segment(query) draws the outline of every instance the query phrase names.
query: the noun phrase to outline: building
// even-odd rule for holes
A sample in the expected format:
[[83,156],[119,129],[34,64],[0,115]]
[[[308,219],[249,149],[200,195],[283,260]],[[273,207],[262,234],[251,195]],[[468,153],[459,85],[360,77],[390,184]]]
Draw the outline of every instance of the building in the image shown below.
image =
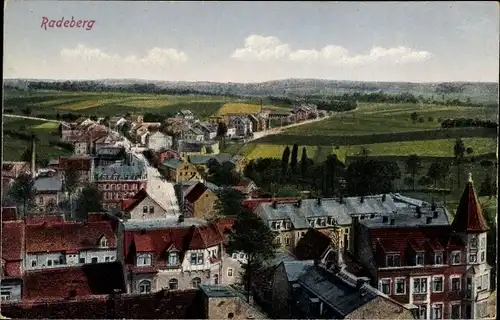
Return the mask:
[[35,204],[38,210],[43,211],[47,211],[52,212],[56,210],[60,202],[66,200],[66,196],[64,191],[64,178],[62,173],[54,170],[47,170],[47,171],[39,173],[35,179],[34,184],[34,188],[36,193],[35,198]]
[[157,132],[151,132],[147,135],[146,140],[146,145],[148,149],[151,149],[155,151],[160,151],[164,150],[169,149],[172,147],[173,142],[172,137],[165,134],[159,131],[155,131]]
[[214,215],[214,210],[217,198],[216,194],[209,188],[204,185],[203,183],[199,182],[189,190],[189,191],[184,197],[184,202],[183,200],[184,208],[184,217],[204,218],[213,217]]
[[250,120],[252,127],[252,132],[254,132],[263,131],[268,129],[268,122],[267,113],[261,113],[257,114],[252,114],[248,115],[248,119]]
[[23,174],[27,174],[31,173],[30,163],[26,162],[20,162],[6,161],[2,161],[2,188],[6,188],[18,177]]
[[27,221],[25,229],[25,247],[24,270],[32,270],[79,266],[85,264],[111,262],[116,261],[117,254],[116,249],[116,239],[114,226],[112,221],[104,220],[94,220],[90,217],[88,223],[83,223],[71,221],[55,221],[47,219],[39,221]]
[[173,212],[163,207],[163,205],[156,200],[143,189],[140,189],[131,199],[123,200],[122,203],[122,211],[127,213],[127,220],[143,220],[158,219],[172,217],[173,215],[177,216],[178,212]]
[[197,168],[193,165],[180,159],[170,159],[163,162],[163,166],[167,169],[167,180],[177,183],[185,181],[194,181],[194,180],[198,181],[202,178]]
[[147,185],[147,175],[146,164],[144,160],[132,154],[128,154],[127,159],[125,164],[119,163],[103,166],[94,167],[94,180],[98,188],[103,194],[103,208],[121,207],[122,200],[131,198],[141,189],[146,189]]
[[111,129],[115,130],[119,128],[124,125],[127,121],[124,117],[118,116],[114,116],[116,117],[111,117],[108,124]]
[[97,130],[90,130],[81,134],[78,138],[73,141],[74,148],[73,155],[87,155],[95,153],[95,141],[96,141],[108,135],[104,128]]
[[98,150],[94,155],[93,160],[94,158],[94,167],[101,166],[106,166],[118,163],[125,163],[128,157],[127,153],[123,147],[107,146],[108,147],[103,147]]
[[81,156],[59,157],[58,166],[58,170],[64,171],[72,167],[78,172],[79,176],[79,180],[82,182],[90,182],[92,175],[92,164],[93,160],[91,156],[87,155],[79,155]]
[[180,140],[179,143],[178,150],[182,158],[186,158],[191,155],[197,155],[212,154],[214,155],[219,154],[220,150],[218,141],[204,141],[184,140]]
[[117,142],[121,141],[122,139],[123,138],[111,131],[109,131],[108,134],[97,139],[93,141],[93,148],[95,152],[98,152],[101,148],[105,148],[115,144]]
[[183,128],[183,130],[181,134],[182,138],[182,140],[203,141],[204,141],[205,137],[205,135],[203,131],[197,127],[193,126],[194,127],[187,127]]
[[235,189],[239,191],[248,198],[257,197],[259,196],[259,189],[257,185],[250,179],[244,177],[244,178],[241,179],[237,185],[233,187]]
[[225,162],[229,162],[235,165],[235,169],[240,164],[240,159],[236,157],[229,154],[217,154],[215,155],[209,154],[205,155],[190,155],[187,160],[192,164],[196,166],[200,172],[208,172],[208,165],[210,161],[214,161],[220,164]]
[[179,218],[155,220],[133,221],[126,221],[121,224],[123,231],[123,259],[126,266],[127,292],[132,293],[146,293],[158,291],[164,288],[172,290],[196,288],[201,284],[220,284],[222,268],[223,239],[218,229],[213,223],[192,219],[185,219],[181,215]]
[[203,131],[204,136],[204,140],[212,140],[216,138],[217,134],[218,125],[216,124],[212,124],[196,122],[192,127],[201,130],[202,133]]
[[233,126],[232,125],[228,125],[226,134],[225,135],[226,138],[232,138],[236,136],[236,128]]
[[1,235],[2,239],[1,264],[1,302],[15,302],[20,300],[21,298],[23,279],[22,280],[23,270],[24,246],[24,221],[12,220],[14,221],[2,221],[2,230]]
[[252,130],[252,124],[250,120],[246,117],[235,117],[230,121],[230,126],[234,127],[236,130],[236,135],[239,136],[246,136],[250,135],[253,131]]
[[414,319],[413,314],[406,308],[369,285],[367,278],[359,278],[351,274],[343,268],[336,268],[320,262],[308,261],[300,261],[282,262],[275,271],[273,279],[273,313],[274,318],[345,319]]
[[180,110],[175,116],[175,118],[177,118],[181,120],[191,121],[194,120],[194,114],[189,110]]
[[486,223],[470,180],[466,185],[453,222],[450,226],[448,215],[437,210],[434,204],[429,208],[417,206],[412,213],[400,213],[390,216],[384,216],[360,222],[356,228],[356,253],[360,260],[371,273],[371,277],[381,290],[400,302],[417,308],[419,318],[424,319],[468,319],[489,317],[487,303],[490,293],[490,267],[486,260],[486,251],[487,245],[486,234],[488,227]]
[[60,135],[61,140],[65,142],[71,142],[78,138],[81,134],[80,128],[78,124],[74,123],[62,122],[59,127]]
[[159,159],[162,164],[166,160],[174,158],[175,159],[180,159],[180,155],[177,151],[170,149],[165,151],[164,151],[159,154]]

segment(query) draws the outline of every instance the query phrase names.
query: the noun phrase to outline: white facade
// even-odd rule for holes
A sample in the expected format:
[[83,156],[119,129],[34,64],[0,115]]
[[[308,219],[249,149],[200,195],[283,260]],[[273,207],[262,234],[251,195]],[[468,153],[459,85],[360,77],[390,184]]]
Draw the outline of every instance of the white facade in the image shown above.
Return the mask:
[[203,141],[204,139],[204,135],[200,133],[198,133],[192,130],[188,130],[183,134],[183,138],[189,140],[199,141]]
[[26,270],[30,270],[54,268],[58,268],[66,266],[69,267],[86,264],[111,262],[115,261],[117,256],[117,249],[99,249],[97,250],[83,250],[76,253],[55,252],[45,253],[27,254],[24,261]]
[[158,131],[158,132],[151,133],[147,135],[146,142],[147,148],[152,149],[156,151],[159,151],[163,149],[168,149],[172,147],[172,137],[169,136],[164,134],[163,133]]
[[216,138],[217,134],[217,132],[205,132],[205,140],[212,140]]
[[227,131],[225,136],[228,138],[231,138],[235,136],[236,136],[236,128],[234,127],[229,127],[228,126]]
[[130,216],[129,220],[146,220],[164,218],[171,217],[175,217],[176,215],[169,214],[161,205],[149,196],[148,195],[141,203],[136,206],[129,212]]
[[88,142],[75,142],[74,145],[74,155],[85,155],[89,154]]
[[235,117],[231,123],[233,127],[234,126],[236,130],[236,134],[239,136],[246,136],[252,133],[252,126],[250,120],[249,120],[245,118]]

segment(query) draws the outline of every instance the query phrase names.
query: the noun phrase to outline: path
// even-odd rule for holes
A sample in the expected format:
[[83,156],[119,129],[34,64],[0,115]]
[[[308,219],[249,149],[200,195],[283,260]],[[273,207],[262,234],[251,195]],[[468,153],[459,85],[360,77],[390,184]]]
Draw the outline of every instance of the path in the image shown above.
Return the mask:
[[24,116],[18,115],[4,114],[3,117],[17,118],[22,119],[33,120],[37,120],[49,122],[62,123],[62,121],[52,119],[38,118],[39,117]]
[[267,136],[281,133],[284,129],[286,129],[298,126],[315,122],[323,121],[324,120],[330,118],[330,116],[325,116],[327,117],[318,118],[297,123],[295,123],[288,125],[267,130],[258,132],[254,132],[252,138],[246,140],[246,142],[250,142],[264,137]]

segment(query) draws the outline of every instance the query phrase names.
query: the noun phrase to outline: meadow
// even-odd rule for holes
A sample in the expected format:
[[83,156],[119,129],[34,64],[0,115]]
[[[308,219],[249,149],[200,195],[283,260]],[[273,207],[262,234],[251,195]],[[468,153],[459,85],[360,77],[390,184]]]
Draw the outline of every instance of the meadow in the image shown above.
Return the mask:
[[240,103],[226,103],[218,110],[217,115],[236,114],[250,114],[259,113],[261,109],[261,106],[256,104]]

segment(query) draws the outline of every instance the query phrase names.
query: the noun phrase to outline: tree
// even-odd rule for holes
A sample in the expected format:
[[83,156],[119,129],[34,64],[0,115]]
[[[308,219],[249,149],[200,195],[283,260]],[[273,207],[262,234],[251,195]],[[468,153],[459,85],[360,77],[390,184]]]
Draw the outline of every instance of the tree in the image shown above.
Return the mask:
[[496,183],[492,179],[491,175],[487,174],[481,184],[479,190],[479,195],[482,196],[489,196],[490,198],[495,195],[496,195],[497,191]]
[[341,172],[345,169],[345,165],[339,160],[336,154],[330,154],[326,159],[324,165],[324,173],[323,175],[325,179],[324,187],[324,191],[325,195],[332,196],[338,195],[338,189]]
[[454,145],[453,149],[455,158],[455,163],[457,171],[457,185],[459,189],[460,187],[460,165],[465,153],[466,149],[463,141],[461,138],[457,138]]
[[216,192],[217,196],[217,199],[215,203],[215,210],[218,216],[234,216],[240,213],[242,209],[242,204],[245,197],[241,192],[230,187],[225,187],[220,189]]
[[432,162],[431,165],[428,170],[428,176],[433,182],[435,187],[436,187],[436,183],[439,179],[443,181],[443,187],[445,187],[445,180],[449,173],[449,166],[448,162],[436,160],[436,161]]
[[78,187],[80,183],[80,174],[77,168],[73,165],[69,165],[63,172],[64,182],[63,186],[65,191],[68,195],[68,199],[70,207],[69,209],[70,209],[71,216],[73,216],[73,207],[72,196]]
[[364,146],[361,146],[358,155],[363,157],[366,158],[369,156],[370,152],[370,150]]
[[35,182],[33,178],[30,174],[24,173],[17,177],[12,184],[9,189],[8,194],[18,205],[22,205],[23,211],[23,216],[26,216],[27,210],[34,205],[35,195],[36,195]]
[[292,150],[290,160],[290,166],[292,173],[296,173],[297,172],[298,156],[298,145],[296,144],[294,144],[292,148]]
[[20,160],[26,162],[31,163],[32,153],[31,147],[27,147],[21,155]]
[[285,176],[288,170],[289,161],[290,155],[290,149],[288,145],[284,150],[282,156],[282,175]]
[[301,193],[299,189],[293,185],[283,185],[276,190],[274,196],[279,197],[300,197],[301,195]]
[[225,137],[226,134],[228,129],[226,123],[224,121],[220,121],[218,124],[217,131],[217,137],[221,137],[221,138]]
[[308,162],[307,151],[305,147],[304,146],[302,150],[301,163],[301,174],[303,178],[306,176],[309,163]]
[[245,289],[247,293],[247,301],[250,301],[252,279],[256,271],[261,267],[263,262],[267,260],[275,257],[275,252],[278,247],[275,241],[275,234],[260,218],[253,214],[250,210],[243,208],[236,218],[231,230],[228,235],[227,252],[230,254],[243,252],[247,255],[247,263],[243,265],[244,271],[243,278]]
[[235,171],[235,165],[230,162],[224,162],[221,164],[214,160],[214,161],[210,160],[208,164],[208,169],[209,167],[208,173],[207,180],[219,186],[232,186],[237,185],[241,178],[241,174]]
[[88,213],[95,212],[100,212],[103,210],[102,206],[102,202],[103,196],[95,184],[87,184],[82,188],[81,192],[76,200],[75,212],[75,218],[82,221],[87,221],[88,217]]
[[474,151],[472,147],[468,147],[466,150],[466,153],[469,155],[473,154]]
[[410,116],[411,120],[414,122],[416,122],[418,120],[418,116],[417,112],[413,112]]
[[420,158],[415,154],[411,154],[407,159],[405,163],[406,167],[406,173],[407,173],[411,174],[413,183],[413,191],[415,191],[415,188],[416,176],[422,167]]

